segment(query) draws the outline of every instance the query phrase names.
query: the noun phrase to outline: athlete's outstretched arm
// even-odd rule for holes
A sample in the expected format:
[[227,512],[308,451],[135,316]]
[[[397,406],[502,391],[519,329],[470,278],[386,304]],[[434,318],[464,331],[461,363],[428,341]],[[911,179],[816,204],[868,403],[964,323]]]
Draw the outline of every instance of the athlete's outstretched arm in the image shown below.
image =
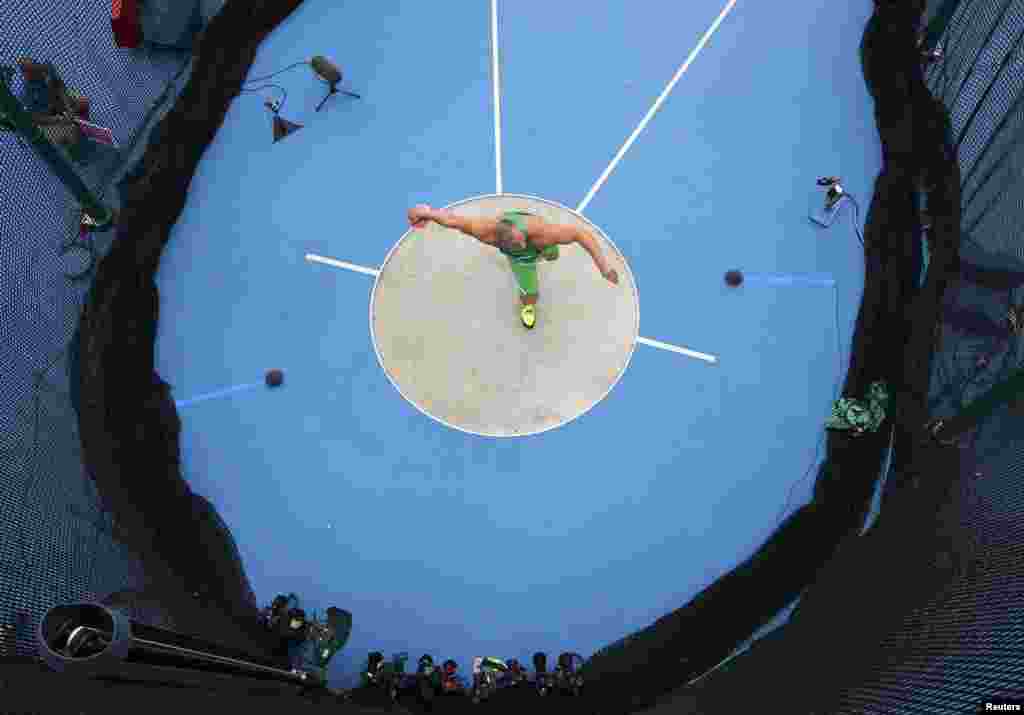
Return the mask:
[[433,209],[425,205],[419,205],[409,210],[409,221],[412,226],[421,226],[430,221],[436,222],[444,226],[455,229],[467,235],[482,241],[484,240],[484,231],[479,219],[473,219],[466,217],[460,216],[451,211]]
[[612,283],[617,284],[618,280],[617,272],[609,266],[596,240],[591,234],[584,230],[580,229],[575,233],[574,240],[589,253],[596,266],[602,275]]

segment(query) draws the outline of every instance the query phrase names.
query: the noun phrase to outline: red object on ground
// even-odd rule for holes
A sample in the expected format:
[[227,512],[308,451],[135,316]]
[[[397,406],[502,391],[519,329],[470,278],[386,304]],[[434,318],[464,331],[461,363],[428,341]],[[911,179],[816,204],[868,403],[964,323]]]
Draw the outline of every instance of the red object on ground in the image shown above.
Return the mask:
[[138,48],[141,42],[141,26],[139,20],[139,13],[138,0],[112,0],[112,9],[111,14],[112,28],[116,46],[122,48]]
[[117,147],[112,131],[108,128],[82,120],[77,120],[78,127],[82,134],[89,139],[97,143]]

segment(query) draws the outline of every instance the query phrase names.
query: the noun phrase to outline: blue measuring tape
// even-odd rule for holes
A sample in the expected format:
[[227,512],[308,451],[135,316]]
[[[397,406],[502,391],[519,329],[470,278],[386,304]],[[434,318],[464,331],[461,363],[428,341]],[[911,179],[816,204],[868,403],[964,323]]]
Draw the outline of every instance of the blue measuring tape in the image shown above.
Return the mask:
[[828,274],[818,274],[814,273],[800,274],[776,273],[744,273],[744,283],[756,283],[764,285],[787,286],[835,287],[835,280]]

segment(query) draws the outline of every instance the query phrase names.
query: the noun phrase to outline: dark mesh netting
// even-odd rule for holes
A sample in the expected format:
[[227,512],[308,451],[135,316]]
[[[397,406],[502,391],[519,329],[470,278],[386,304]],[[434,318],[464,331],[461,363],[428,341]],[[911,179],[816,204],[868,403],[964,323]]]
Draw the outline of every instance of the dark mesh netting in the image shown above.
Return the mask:
[[[72,96],[88,100],[88,121],[111,130],[117,146],[83,142],[67,145],[55,133],[45,132],[84,184],[106,207],[122,210],[126,219],[117,230],[80,235],[81,205],[23,136],[0,131],[0,206],[0,365],[0,507],[5,515],[0,543],[0,656],[35,656],[35,630],[46,611],[57,604],[94,601],[118,606],[138,620],[264,652],[277,645],[255,626],[257,606],[231,535],[210,503],[189,491],[178,470],[178,419],[168,387],[153,371],[152,353],[157,308],[153,276],[161,240],[179,209],[146,199],[157,171],[181,201],[195,162],[224,114],[228,89],[209,91],[196,83],[217,84],[223,71],[244,75],[259,40],[298,3],[262,3],[269,7],[212,20],[220,29],[217,49],[206,52],[204,70],[197,75],[191,50],[170,50],[145,42],[137,49],[118,49],[112,35],[110,1],[6,3],[0,17],[0,64],[10,67],[9,90],[28,111],[38,110],[38,88],[21,68],[22,60],[51,67]],[[162,143],[160,130],[188,82],[193,113],[209,118],[190,127],[204,136],[198,139],[183,131],[175,144]],[[215,17],[224,2],[200,2],[204,21]],[[222,103],[217,111],[206,111],[207,100]],[[146,187],[129,196],[130,188],[142,181]],[[102,378],[118,374],[117,385]]]
[[[1024,497],[1020,491],[1024,472],[1024,412],[1011,400],[975,419],[957,441],[958,471],[947,476],[941,468],[923,471],[914,478],[939,482],[931,488],[945,492],[934,516],[928,517],[921,504],[905,517],[893,512],[889,519],[907,519],[906,529],[927,535],[928,551],[910,552],[898,566],[903,573],[900,584],[920,579],[932,587],[884,631],[874,652],[863,659],[863,672],[848,679],[835,711],[854,713],[982,713],[984,704],[1000,697],[1020,702],[1024,695],[1024,622],[1016,615],[1024,599]],[[950,273],[930,378],[928,406],[931,417],[952,417],[1008,381],[1022,365],[1020,284],[1024,281],[1024,173],[1024,50],[1024,3],[1020,0],[930,1],[926,10],[921,34],[923,51],[940,50],[941,56],[925,61],[923,81],[948,115],[947,141],[959,168],[960,217],[959,270]],[[936,225],[930,203],[923,221]]]
[[[117,537],[114,517],[103,508],[83,461],[74,396],[77,386],[69,348],[76,331],[94,259],[108,251],[113,235],[97,233],[92,246],[73,246],[79,237],[79,205],[24,140],[6,131],[0,134],[0,172],[5,178],[0,187],[0,363],[4,372],[0,390],[0,506],[4,515],[0,552],[0,655],[35,653],[33,628],[47,608],[63,601],[97,599],[123,587],[141,587],[146,581],[139,558]],[[111,129],[120,149],[90,146],[91,154],[75,166],[80,176],[102,199],[111,200],[110,181],[133,154],[133,146],[151,118],[175,94],[173,80],[189,57],[180,53],[116,50],[111,36],[110,5],[105,2],[76,3],[44,0],[30,3],[6,3],[0,17],[0,63],[15,68],[16,60],[27,58],[56,67],[69,90],[89,99],[89,120]],[[11,74],[12,93],[25,101],[31,91],[21,71]]]
[[[657,702],[652,712],[969,713],[998,698],[1024,698],[1024,625],[1017,615],[1024,590],[1021,477],[1023,411],[1011,401],[973,420],[952,444],[938,444],[923,427],[934,419],[954,416],[1020,369],[1020,226],[1024,225],[1021,185],[1021,39],[1024,32],[1024,2],[1004,0],[918,3],[877,1],[862,44],[864,75],[874,100],[884,160],[866,224],[866,282],[844,396],[861,395],[866,380],[885,379],[898,390],[898,410],[894,420],[894,448],[878,521],[861,537],[855,530],[878,469],[878,443],[830,438],[828,457],[817,479],[813,501],[786,521],[757,554],[675,612],[597,655],[590,665],[606,698],[618,700],[617,712]],[[671,688],[717,664],[792,596],[803,595],[789,621],[713,672],[670,694]],[[928,267],[923,286],[916,280],[922,267]]]
[[956,150],[962,174],[962,259],[977,266],[1018,273],[1024,271],[1024,245],[1019,238],[1024,210],[1024,62],[1021,46],[1024,29],[1024,4],[1014,0],[988,0],[984,2],[929,2],[931,18],[924,41],[943,51],[943,60],[929,63],[924,77],[929,90],[950,110],[951,141]]
[[[879,1],[863,36],[863,71],[873,98],[883,157],[865,229],[865,283],[843,395],[862,398],[876,380],[888,383],[897,405],[879,430],[859,437],[832,431],[811,501],[787,519],[756,554],[674,612],[595,655],[585,666],[587,687],[579,711],[611,715],[654,706],[651,712],[970,713],[988,698],[1023,697],[1022,552],[1021,407],[1004,403],[973,422],[952,445],[937,442],[924,427],[934,418],[954,416],[1020,368],[1020,289],[1024,258],[1014,230],[1021,225],[1020,44],[1024,28],[1024,0]],[[123,148],[76,162],[76,171],[100,200],[121,211],[117,228],[83,249],[77,240],[80,206],[24,142],[0,132],[0,165],[5,175],[0,226],[0,364],[0,505],[6,514],[0,548],[0,655],[34,655],[33,629],[47,609],[60,603],[97,600],[128,613],[133,619],[268,656],[276,644],[257,626],[256,605],[233,540],[212,506],[189,490],[179,471],[179,422],[168,385],[152,370],[158,306],[154,275],[196,166],[240,87],[262,39],[300,4],[300,0],[229,2],[201,33],[195,54],[114,49],[107,1],[67,4],[42,0],[6,6],[0,20],[4,64],[26,55],[58,66],[68,85],[89,98],[92,121],[111,128]],[[719,664],[799,597],[789,621],[719,668]],[[865,517],[881,477],[885,482],[881,516],[863,535]],[[188,694],[175,693],[176,705],[188,707]],[[110,688],[88,697],[115,698]],[[14,93],[26,90],[15,74]]]

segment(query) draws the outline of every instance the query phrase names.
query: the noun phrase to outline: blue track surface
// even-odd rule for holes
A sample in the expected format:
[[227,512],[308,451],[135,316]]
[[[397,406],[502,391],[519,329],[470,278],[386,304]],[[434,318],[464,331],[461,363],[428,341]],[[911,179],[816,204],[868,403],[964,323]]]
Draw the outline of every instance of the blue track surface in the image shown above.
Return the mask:
[[[837,174],[866,209],[880,161],[870,102],[859,70],[858,45],[871,3],[839,5],[823,0],[766,3],[740,0],[583,212],[622,249],[639,283],[642,336],[718,356],[714,365],[642,344],[611,395],[578,421],[527,439],[489,440],[446,429],[404,402],[378,366],[366,324],[372,277],[303,260],[309,252],[376,269],[406,228],[405,209],[421,201],[437,206],[496,191],[490,2],[429,4],[384,0],[359,8],[309,0],[263,44],[251,75],[258,78],[319,53],[334,59],[361,100],[337,96],[314,114],[325,88],[303,67],[273,78],[289,92],[280,115],[306,126],[276,145],[259,93],[239,97],[200,166],[161,267],[157,367],[181,402],[260,381],[270,367],[286,370],[282,389],[247,389],[182,406],[184,473],[194,490],[212,500],[233,530],[259,600],[295,590],[309,609],[338,605],[355,614],[351,643],[338,657],[331,676],[344,683],[369,650],[455,657],[465,672],[475,654],[522,659],[537,650],[590,652],[670,611],[749,555],[810,489],[824,422],[843,372],[863,276],[862,251],[846,214],[826,231],[806,218],[823,199],[814,179]],[[504,189],[578,206],[723,9],[724,0],[639,4],[498,0]],[[722,274],[735,267],[753,276],[739,290],[725,287]]]

